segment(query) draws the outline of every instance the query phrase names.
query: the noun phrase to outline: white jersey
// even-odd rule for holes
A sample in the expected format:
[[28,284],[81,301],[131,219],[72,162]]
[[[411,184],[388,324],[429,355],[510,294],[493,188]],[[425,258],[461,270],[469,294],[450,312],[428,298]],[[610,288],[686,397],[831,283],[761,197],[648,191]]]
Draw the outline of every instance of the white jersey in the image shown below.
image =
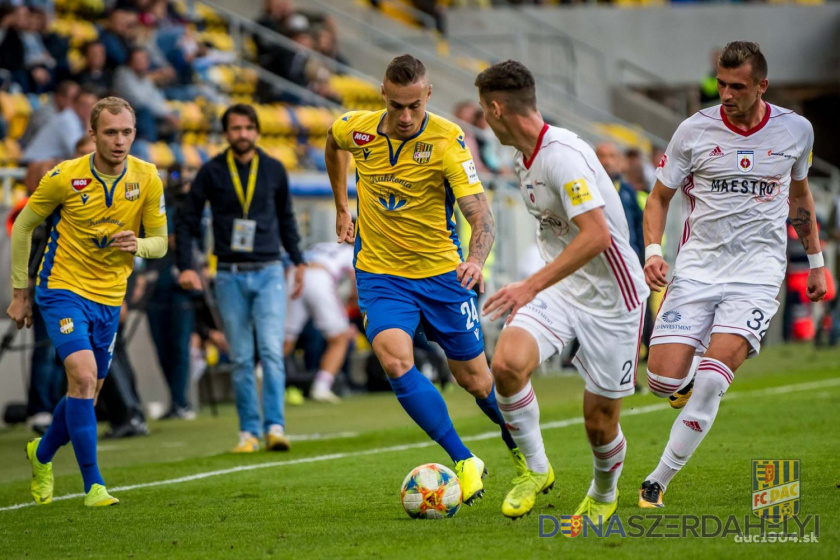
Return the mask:
[[305,254],[305,258],[307,262],[317,263],[329,271],[337,283],[344,275],[353,270],[354,252],[353,246],[345,243],[323,242],[313,245]]
[[543,260],[547,263],[554,260],[580,231],[572,220],[581,214],[599,207],[603,209],[612,239],[611,246],[603,253],[555,285],[560,296],[570,304],[589,312],[601,315],[613,315],[634,310],[644,303],[649,293],[638,258],[629,243],[629,230],[620,199],[613,183],[601,165],[591,147],[570,131],[546,125],[540,135],[535,153],[527,160],[520,151],[515,155],[515,170],[520,182],[520,190],[528,210],[538,221],[537,242]]
[[684,190],[683,209],[684,227],[674,271],[675,276],[688,278],[707,283],[725,283],[772,284],[778,287],[783,282],[786,260],[786,219],[789,213],[788,198],[791,178],[801,180],[807,177],[813,142],[813,130],[808,120],[788,110],[766,103],[767,112],[762,122],[749,131],[739,130],[729,123],[720,105],[702,110],[683,122],[675,133],[656,171],[657,178],[668,188]]

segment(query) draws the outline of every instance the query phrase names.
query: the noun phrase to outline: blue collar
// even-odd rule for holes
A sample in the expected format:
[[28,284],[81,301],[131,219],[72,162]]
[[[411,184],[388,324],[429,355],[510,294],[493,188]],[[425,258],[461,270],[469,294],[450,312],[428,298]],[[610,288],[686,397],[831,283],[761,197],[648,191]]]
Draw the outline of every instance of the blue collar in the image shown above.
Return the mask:
[[96,171],[94,165],[94,158],[95,152],[90,154],[89,162],[91,173],[103,187],[105,196],[106,207],[110,208],[113,203],[113,198],[116,186],[123,178],[127,172],[128,164],[128,157],[126,159],[123,171],[117,178],[112,185],[110,191],[109,190],[106,183],[99,175]]
[[392,167],[397,163],[399,156],[404,145],[408,142],[414,139],[424,132],[429,120],[429,116],[428,112],[425,113],[423,123],[417,132],[407,139],[403,140],[395,152],[393,150],[391,140],[388,135],[379,131],[379,129],[387,113],[387,111],[383,113],[383,114],[377,127],[377,133],[381,134],[387,141],[389,150],[389,160]]

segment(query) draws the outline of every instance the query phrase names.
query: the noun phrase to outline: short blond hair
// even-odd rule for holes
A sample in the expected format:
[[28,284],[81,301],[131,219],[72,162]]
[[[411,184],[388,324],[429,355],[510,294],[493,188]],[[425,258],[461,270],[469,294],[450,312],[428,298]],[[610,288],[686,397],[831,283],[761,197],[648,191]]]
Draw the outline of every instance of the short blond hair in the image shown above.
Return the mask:
[[123,109],[127,110],[131,115],[132,119],[136,125],[136,118],[134,110],[128,102],[121,98],[112,96],[101,99],[92,107],[90,118],[90,126],[96,132],[99,117],[102,111],[105,110],[114,115],[118,115]]

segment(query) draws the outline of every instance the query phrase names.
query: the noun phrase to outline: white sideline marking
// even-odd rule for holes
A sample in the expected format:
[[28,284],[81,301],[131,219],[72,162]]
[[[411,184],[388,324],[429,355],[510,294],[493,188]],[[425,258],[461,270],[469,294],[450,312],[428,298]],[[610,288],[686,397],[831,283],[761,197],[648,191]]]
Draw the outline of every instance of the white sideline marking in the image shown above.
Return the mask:
[[[124,492],[132,490],[194,481],[206,478],[260,469],[311,463],[384,453],[429,447],[436,444],[433,440],[417,443],[358,451],[330,454],[283,461],[270,462],[241,466],[170,479],[111,488],[114,493]],[[765,389],[746,391],[737,391],[727,394],[727,400],[746,397],[768,396],[829,387],[840,386],[840,377],[821,381],[788,385]],[[621,417],[640,415],[670,408],[666,403],[628,409],[622,412]],[[568,419],[541,424],[541,430],[547,430],[583,424],[583,417]],[[477,441],[499,437],[498,430],[471,436],[463,437],[462,441]],[[36,505],[33,501],[0,508],[0,512],[14,510]],[[84,497],[83,492],[54,497],[53,502]]]

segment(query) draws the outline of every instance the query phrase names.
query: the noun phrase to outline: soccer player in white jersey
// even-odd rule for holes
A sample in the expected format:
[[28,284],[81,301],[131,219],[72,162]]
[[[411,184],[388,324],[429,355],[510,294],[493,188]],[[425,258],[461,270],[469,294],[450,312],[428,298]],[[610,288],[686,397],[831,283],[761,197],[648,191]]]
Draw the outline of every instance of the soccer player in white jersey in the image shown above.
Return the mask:
[[[326,347],[320,361],[320,367],[310,391],[310,398],[315,401],[336,403],[341,400],[332,390],[333,382],[346,357],[350,341],[349,334],[350,325],[345,307],[338,294],[338,285],[344,277],[354,278],[354,248],[349,244],[317,243],[304,255],[308,264],[304,273],[304,286],[301,298],[288,301],[285,326],[284,355],[288,355],[293,351],[300,334],[310,317],[314,319],[314,325],[326,339]],[[293,282],[293,275],[288,278]]]
[[737,41],[727,44],[718,61],[717,82],[722,104],[701,111],[684,121],[676,131],[656,171],[657,180],[648,200],[643,219],[646,248],[644,271],[648,286],[657,291],[666,286],[667,266],[660,247],[670,201],[679,188],[683,191],[684,230],[673,277],[656,318],[648,364],[648,381],[651,391],[659,397],[672,396],[672,406],[682,409],[672,427],[669,440],[658,466],[647,477],[640,488],[639,507],[663,507],[662,497],[672,478],[687,462],[713,424],[721,400],[743,360],[758,354],[762,339],[779,305],[776,297],[784,277],[786,261],[786,217],[790,219],[807,252],[812,267],[806,284],[809,299],[819,302],[826,292],[825,270],[816,228],[814,204],[807,179],[813,144],[813,129],[808,121],[789,110],[766,103],[761,99],[768,86],[766,61],[757,43]]
[[603,523],[615,512],[618,500],[617,485],[626,453],[626,442],[619,425],[620,399],[634,392],[639,343],[648,291],[638,259],[629,243],[629,230],[619,196],[592,148],[570,131],[546,125],[536,106],[535,83],[532,73],[518,61],[506,61],[486,69],[475,80],[487,121],[502,143],[517,148],[514,164],[526,206],[538,222],[537,242],[546,266],[522,281],[507,285],[489,298],[482,311],[494,320],[510,312],[491,361],[499,407],[517,445],[526,458],[527,472],[516,477],[503,503],[502,514],[515,519],[532,511],[538,493],[550,490],[556,477],[547,457],[540,430],[538,404],[529,378],[533,370],[576,337],[582,346],[573,361],[585,381],[584,404],[585,426],[594,457],[594,475],[587,495],[575,513]]

